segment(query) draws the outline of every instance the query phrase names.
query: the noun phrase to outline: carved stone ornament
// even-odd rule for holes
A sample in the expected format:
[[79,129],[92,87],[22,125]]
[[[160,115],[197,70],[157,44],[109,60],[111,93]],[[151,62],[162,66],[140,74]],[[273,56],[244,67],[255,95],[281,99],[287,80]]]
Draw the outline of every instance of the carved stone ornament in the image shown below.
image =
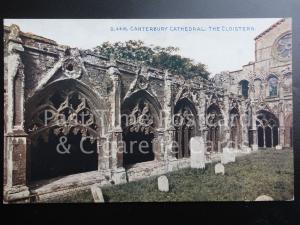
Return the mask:
[[149,105],[149,103],[147,102],[141,103],[143,102],[140,102],[136,104],[129,116],[128,127],[129,125],[129,131],[132,132],[138,132],[140,131],[145,133],[146,134],[153,133],[153,127],[154,119],[150,112]]
[[230,104],[230,109],[235,109],[233,108],[238,109],[239,107],[239,105],[237,100],[236,99],[232,99],[231,103]]
[[258,112],[260,110],[272,111],[267,103],[263,101],[262,101],[258,103],[257,108]]
[[292,33],[287,33],[280,37],[275,43],[273,47],[273,54],[278,60],[282,61],[286,61],[291,60],[292,56]]
[[139,82],[137,82],[140,89],[147,89],[148,85],[149,84],[147,79],[143,76],[139,76],[138,81]]
[[57,135],[61,134],[66,135],[71,132],[76,135],[79,131],[83,137],[92,136],[90,139],[92,143],[97,137],[97,132],[98,128],[95,122],[95,119],[86,101],[86,99],[79,94],[75,92],[69,92],[67,93],[56,93],[50,97],[48,101],[45,104],[39,105],[32,115],[33,115],[31,123],[29,126],[28,133],[31,135],[40,133],[44,133],[46,138],[50,129],[53,129],[53,133]]
[[183,85],[184,86],[179,86],[179,90],[175,97],[175,99],[174,104],[175,104],[181,99],[186,98],[193,102],[194,98],[193,97],[193,93],[192,95],[191,88],[189,86]]
[[17,25],[13,24],[10,26],[9,40],[10,38],[10,40],[19,41],[17,42],[21,41],[20,36],[19,38],[20,33],[20,29]]
[[64,62],[62,69],[66,76],[70,78],[76,79],[80,77],[82,73],[82,69],[80,60],[77,58],[70,57],[72,58],[67,58]]
[[126,94],[124,99],[128,98],[130,96],[134,93],[139,90],[144,90],[148,89],[149,85],[149,77],[147,73],[147,69],[145,67],[141,66],[136,72],[136,77],[134,81],[131,84],[127,93]]
[[177,127],[185,125],[185,126],[190,127],[194,126],[196,121],[195,120],[194,116],[190,109],[191,108],[185,107],[181,109],[180,109],[178,113],[175,114],[174,119],[174,126]]

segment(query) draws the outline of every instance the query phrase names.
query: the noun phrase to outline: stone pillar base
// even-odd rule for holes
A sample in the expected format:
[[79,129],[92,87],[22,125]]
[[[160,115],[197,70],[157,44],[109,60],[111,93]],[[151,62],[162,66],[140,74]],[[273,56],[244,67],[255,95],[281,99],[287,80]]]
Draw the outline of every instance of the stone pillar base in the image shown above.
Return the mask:
[[178,170],[178,166],[177,159],[174,157],[170,158],[169,158],[167,162],[167,166],[166,169],[167,167],[167,172],[170,172]]
[[243,153],[249,153],[253,150],[249,147],[247,146],[242,146],[242,149],[241,149]]
[[282,150],[283,149],[282,145],[276,145],[275,148],[277,150]]
[[110,180],[112,177],[112,173],[110,169],[98,169],[99,173],[104,176],[107,180]]
[[118,168],[112,171],[112,179],[114,183],[114,184],[118,184],[127,183],[126,174],[125,168],[121,167],[119,168]]
[[252,150],[253,151],[257,151],[258,149],[258,145],[254,144],[251,146]]
[[18,186],[8,187],[4,187],[4,201],[8,203],[29,203],[30,201],[30,193],[28,187],[23,185],[16,185]]

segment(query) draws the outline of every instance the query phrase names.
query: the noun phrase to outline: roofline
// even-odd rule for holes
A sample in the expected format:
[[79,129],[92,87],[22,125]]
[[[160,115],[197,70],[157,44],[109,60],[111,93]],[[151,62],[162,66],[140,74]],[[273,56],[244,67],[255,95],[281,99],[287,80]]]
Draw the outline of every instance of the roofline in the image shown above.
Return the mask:
[[268,32],[273,29],[273,28],[277,26],[286,20],[284,19],[286,18],[283,18],[281,19],[275,23],[273,24],[258,35],[253,39],[256,40],[263,36]]
[[239,70],[230,71],[229,73],[232,73],[236,72],[243,71],[243,69],[239,69]]
[[[46,38],[42,36],[37,35],[29,32],[24,32],[20,30],[20,36],[21,36],[33,39],[38,41],[42,41],[42,42],[54,45],[58,45],[57,42],[51,39]],[[4,25],[4,30],[8,32],[10,31],[10,26],[8,26]]]

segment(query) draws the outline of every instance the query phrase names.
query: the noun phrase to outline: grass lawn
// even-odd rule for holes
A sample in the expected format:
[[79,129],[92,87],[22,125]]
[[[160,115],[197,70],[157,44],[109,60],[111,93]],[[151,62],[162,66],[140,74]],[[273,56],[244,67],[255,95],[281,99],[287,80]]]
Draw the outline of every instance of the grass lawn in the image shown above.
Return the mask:
[[[105,188],[102,189],[105,201],[110,202],[125,202],[140,201],[144,202],[153,201],[155,202],[160,201],[241,201],[248,200],[252,201],[260,195],[268,195],[274,198],[274,200],[288,200],[292,198],[294,194],[294,180],[293,151],[289,150],[263,150],[236,159],[236,162],[225,165],[225,175],[214,175],[214,164],[208,164],[205,170],[200,170],[188,168],[166,174],[169,180],[170,190],[168,193],[158,191],[157,184],[157,177],[153,177],[139,181],[129,183]],[[62,197],[52,202],[94,202],[89,190],[84,191],[80,191],[72,195]]]

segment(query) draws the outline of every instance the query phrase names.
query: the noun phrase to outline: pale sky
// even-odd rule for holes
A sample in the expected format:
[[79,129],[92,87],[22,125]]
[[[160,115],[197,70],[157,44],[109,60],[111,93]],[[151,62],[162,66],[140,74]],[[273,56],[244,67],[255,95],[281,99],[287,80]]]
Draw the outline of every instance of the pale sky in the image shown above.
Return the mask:
[[[281,18],[269,18],[267,19],[4,19],[4,25],[10,25],[13,23],[17,24],[23,32],[30,32],[53,40],[60,44],[86,49],[92,48],[106,41],[114,42],[118,41],[137,40],[141,40],[148,45],[158,45],[163,47],[172,46],[181,48],[178,54],[192,59],[196,62],[206,63],[208,71],[214,74],[226,70],[232,71],[239,69],[250,61],[254,61],[255,44],[254,39],[260,33],[279,20]],[[167,30],[161,31],[132,31],[131,29],[136,27],[167,27]],[[174,27],[200,27],[203,31],[174,31]],[[227,31],[231,27],[250,27],[250,31]],[[119,31],[111,31],[111,27],[114,29],[118,27],[125,27],[128,31],[123,30]],[[219,27],[220,31],[212,31],[212,27]],[[222,27],[227,30],[222,32]]]

